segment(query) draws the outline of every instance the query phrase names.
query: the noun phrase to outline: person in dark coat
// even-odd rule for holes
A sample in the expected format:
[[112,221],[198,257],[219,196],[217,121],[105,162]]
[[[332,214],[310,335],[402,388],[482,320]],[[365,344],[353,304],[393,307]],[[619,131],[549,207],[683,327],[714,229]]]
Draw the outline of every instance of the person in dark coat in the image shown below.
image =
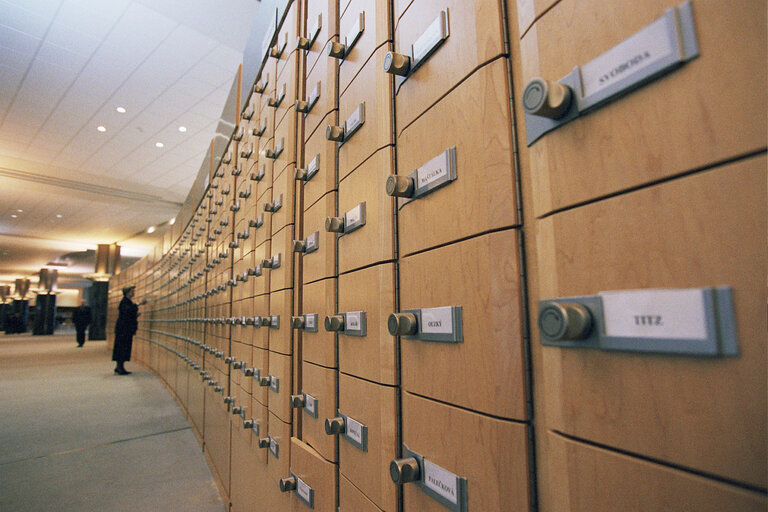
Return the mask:
[[133,337],[137,330],[138,324],[137,320],[139,315],[138,306],[132,300],[135,293],[135,286],[128,286],[123,289],[123,297],[119,305],[118,312],[118,316],[115,327],[115,335],[112,360],[116,362],[116,367],[113,371],[120,375],[126,375],[131,373],[124,368],[124,363],[130,360]]
[[79,348],[83,347],[85,340],[85,333],[88,326],[92,320],[91,309],[87,306],[85,301],[83,299],[80,306],[73,311],[73,320],[76,330],[77,347]]

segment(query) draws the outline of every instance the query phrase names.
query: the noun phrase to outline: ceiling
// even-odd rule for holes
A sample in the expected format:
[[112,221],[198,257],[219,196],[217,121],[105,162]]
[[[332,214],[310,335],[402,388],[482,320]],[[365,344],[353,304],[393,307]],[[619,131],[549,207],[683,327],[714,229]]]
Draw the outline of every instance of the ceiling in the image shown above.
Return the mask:
[[[58,268],[62,287],[68,280],[76,286],[81,274],[94,269],[85,252],[99,244],[120,242],[123,256],[138,257],[149,252],[180,209],[200,169],[229,94],[260,3],[256,0],[0,0],[0,285],[19,277],[30,277],[62,254],[84,253],[78,264]],[[148,236],[147,228],[160,225],[156,232]]]

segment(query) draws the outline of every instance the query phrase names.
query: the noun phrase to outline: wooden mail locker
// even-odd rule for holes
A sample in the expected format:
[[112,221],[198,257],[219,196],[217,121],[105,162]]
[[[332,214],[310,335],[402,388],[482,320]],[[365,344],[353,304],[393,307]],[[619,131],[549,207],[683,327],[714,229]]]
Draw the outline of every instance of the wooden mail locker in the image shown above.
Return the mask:
[[[512,138],[506,80],[506,64],[504,60],[498,60],[480,69],[401,133],[397,143],[398,166],[398,179],[410,179],[415,193],[422,186],[439,187],[424,195],[415,195],[409,202],[399,197],[399,238],[401,253],[405,255],[479,233],[517,224],[515,180],[513,170]],[[451,152],[455,148],[455,180],[449,181]],[[382,184],[382,191],[389,191],[388,185]]]
[[[504,43],[502,11],[498,0],[431,0],[414,2],[397,21],[394,51],[410,58],[409,72],[406,80],[397,79],[396,96],[398,132],[405,128],[431,105],[446,94],[478,68],[504,54]],[[448,36],[438,43],[442,37],[439,30],[433,33],[443,22],[444,34]],[[424,44],[425,40],[434,41],[437,47]],[[395,0],[395,4],[408,3],[404,0]],[[419,65],[415,70],[410,71],[412,65]],[[497,83],[503,85],[503,79]]]
[[308,140],[319,127],[326,128],[321,122],[327,115],[338,108],[338,62],[334,59],[321,58],[311,71],[308,68],[304,88],[302,90],[304,95],[299,99],[306,103],[299,103],[297,110],[304,119],[304,140]]
[[[339,127],[345,127],[345,142],[339,148],[338,152],[340,180],[354,170],[369,157],[378,150],[393,143],[391,101],[393,90],[393,81],[391,77],[381,72],[381,67],[388,48],[384,46],[377,50],[374,55],[365,65],[346,90],[342,90],[339,102]],[[360,125],[356,132],[351,133],[352,127]],[[356,118],[360,122],[353,122]]]
[[338,389],[337,384],[338,374],[337,370],[323,367],[304,361],[301,366],[302,376],[302,387],[301,392],[309,396],[301,409],[302,419],[302,427],[301,436],[302,440],[310,445],[328,461],[336,462],[337,437],[325,434],[325,418],[335,417],[338,407],[337,399]]
[[[261,275],[254,275],[249,278],[249,282],[253,282],[253,292],[254,296],[258,296],[269,293],[271,273],[270,269],[263,266],[263,261],[271,257],[271,240],[268,239],[255,248],[250,268],[257,272],[261,270]],[[266,233],[267,225],[258,228]],[[256,304],[257,311],[261,311]]]
[[[275,132],[276,140],[279,140],[280,126],[288,121],[293,120],[295,124],[296,116],[295,105],[296,101],[303,96],[303,80],[299,80],[299,76],[303,76],[302,62],[299,61],[298,53],[294,52],[288,59],[288,62],[283,72],[278,77],[276,87],[275,96],[271,104],[275,112]],[[292,161],[290,157],[295,155],[295,148],[287,148],[294,151],[287,151],[288,162]],[[296,131],[288,132],[288,136],[292,136],[296,141]],[[291,128],[289,126],[288,130],[295,130],[295,127]],[[293,44],[297,41],[294,39]]]
[[395,364],[396,350],[395,339],[387,330],[387,316],[392,312],[394,305],[394,265],[390,263],[375,266],[339,276],[338,289],[338,313],[365,312],[365,335],[360,337],[360,331],[348,334],[339,333],[338,338],[339,368],[341,372],[384,384],[396,385]]
[[[700,55],[667,74],[624,96],[568,123],[543,136],[530,147],[534,208],[537,216],[733,158],[766,147],[766,45],[754,43],[765,39],[766,7],[765,2],[745,1],[724,7],[718,0],[694,0],[691,5]],[[557,81],[569,74],[577,66],[584,66],[663,16],[666,10],[682,3],[665,0],[629,2],[563,0],[549,10],[528,30],[521,43],[523,74],[526,83],[534,77]],[[641,44],[635,51],[643,56],[647,48]],[[738,83],[739,93],[731,95],[734,85]],[[605,73],[612,72],[610,59]],[[590,72],[584,79],[592,80]]]
[[342,14],[339,23],[339,42],[347,47],[340,64],[339,75],[339,90],[342,95],[351,82],[355,80],[357,75],[373,53],[387,43],[391,42],[390,35],[391,4],[389,0],[354,0]]
[[280,231],[285,225],[293,223],[295,203],[296,198],[295,194],[297,186],[294,173],[290,169],[286,169],[280,175],[275,177],[272,191],[273,195],[271,204],[266,206],[271,211],[265,211],[265,217],[272,216],[272,227],[273,233]]
[[[337,159],[335,142],[327,140],[325,134],[325,125],[321,123],[321,129],[317,130],[307,138],[304,148],[304,164],[301,171],[306,172],[306,178],[302,179],[304,198],[304,211],[313,205],[322,197],[329,192],[337,188],[337,174],[336,165]],[[324,118],[324,123],[334,125],[338,123],[338,113],[334,111]]]
[[[294,226],[290,224],[273,234],[271,242],[271,250],[272,268],[264,268],[263,272],[269,274],[270,288],[271,292],[282,290],[293,286],[293,254]],[[274,265],[279,258],[279,266],[275,268]]]
[[[267,466],[269,479],[265,483],[264,487],[269,487],[279,494],[279,480],[288,476],[290,469],[291,441],[292,425],[283,421],[270,411],[269,416],[269,420],[268,436],[270,440],[270,446],[264,449],[267,453]],[[286,496],[279,501],[290,502],[290,498]],[[289,508],[280,508],[276,510],[289,510]]]
[[264,348],[253,347],[253,367],[258,373],[253,376],[254,381],[252,384],[252,397],[264,406],[268,407],[270,402],[269,379],[262,379],[262,377],[269,377],[270,373],[270,352]]
[[[400,261],[400,285],[401,311],[421,310],[421,321],[414,335],[401,337],[402,367],[402,386],[407,391],[496,416],[526,420],[525,371],[521,321],[521,295],[516,230],[508,230],[492,233],[404,258]],[[453,332],[460,341],[434,341],[427,338],[431,331],[427,324],[429,317],[443,324],[435,332]],[[450,307],[461,307],[458,318],[451,318]]]
[[278,326],[270,325],[267,329],[269,332],[269,350],[275,352],[288,355],[293,354],[291,321],[293,300],[293,289],[286,289],[270,294],[269,311],[270,318],[277,317]]
[[271,414],[275,415],[281,420],[286,423],[291,423],[292,419],[292,412],[290,398],[292,391],[292,356],[286,355],[271,351],[269,353],[269,376],[271,381],[268,387],[269,393],[269,401],[268,406]]
[[301,256],[303,268],[302,282],[307,283],[335,276],[336,270],[336,234],[326,231],[326,218],[336,216],[337,192],[330,192],[324,196],[304,213],[304,224],[303,228],[305,251]]
[[251,309],[246,316],[251,318],[253,322],[245,327],[246,332],[250,332],[250,337],[251,345],[257,347],[265,349],[269,348],[270,338],[270,330],[268,326],[256,326],[255,317],[260,317],[269,316],[271,304],[271,295],[267,294],[263,294],[253,298],[251,305]]
[[303,35],[306,39],[311,40],[312,44],[305,50],[306,71],[308,76],[314,70],[316,65],[328,61],[326,51],[326,43],[334,36],[338,34],[338,20],[339,16],[338,5],[338,0],[304,0],[305,28]]
[[381,509],[377,506],[356,487],[343,475],[339,475],[339,512],[381,512]]
[[302,355],[304,361],[309,362],[329,368],[337,368],[336,351],[336,334],[325,330],[323,325],[325,317],[336,313],[337,279],[331,278],[303,285],[303,296],[302,315],[317,315],[316,322],[316,330],[302,329]]
[[[732,288],[738,349],[737,357],[715,357],[634,353],[580,348],[541,347],[541,407],[548,428],[573,436],[753,486],[764,486],[768,456],[765,437],[767,412],[765,385],[767,375],[765,313],[766,159],[763,155],[553,215],[536,223],[539,300],[549,300],[623,290],[693,288],[726,286]],[[536,329],[533,343],[540,343],[540,332]]]
[[674,510],[694,510],[704,512],[733,512],[764,511],[768,505],[765,495],[677,469],[586,444],[549,432],[546,436],[547,449],[541,462],[549,476],[545,485],[552,488],[542,494],[542,510],[562,510],[608,512],[619,510],[631,512],[648,512]]
[[288,7],[288,11],[286,15],[285,20],[279,29],[273,49],[281,50],[280,55],[270,54],[271,60],[275,60],[278,79],[289,65],[292,58],[296,59],[296,43],[299,32],[299,26],[304,24],[301,21],[303,2],[293,1]]
[[[403,445],[438,467],[430,475],[439,474],[439,469],[466,480],[467,510],[530,510],[530,495],[528,471],[527,425],[520,423],[498,419],[439,403],[403,392]],[[426,493],[414,483],[404,483],[403,488],[405,510],[432,511],[444,511],[445,507]],[[455,499],[461,500],[458,492]]]
[[391,146],[378,151],[355,171],[345,177],[339,184],[339,202],[338,217],[355,218],[357,211],[365,210],[365,225],[338,236],[339,272],[346,272],[376,263],[394,260],[394,229],[393,200],[382,192],[382,187],[393,170],[393,158]]
[[[338,434],[339,454],[340,472],[378,506],[384,510],[397,510],[397,491],[389,476],[389,463],[397,454],[397,416],[396,412],[397,388],[378,384],[346,375],[341,373],[339,383],[339,413],[346,417],[345,425],[346,433]],[[352,428],[352,421],[358,428]]]
[[297,118],[295,113],[292,109],[275,128],[275,136],[271,144],[263,153],[266,158],[274,160],[273,182],[276,186],[278,177],[286,171],[294,168],[296,163]]
[[[335,465],[322,457],[309,445],[294,437],[291,441],[291,454],[290,475],[298,478],[302,482],[295,482],[302,487],[292,492],[291,511],[296,512],[302,512],[307,510],[332,511],[337,508],[336,498],[337,494],[338,479]],[[302,496],[305,500],[309,497],[308,503],[298,496]],[[290,476],[285,474],[284,478]]]
[[222,404],[222,395],[214,392],[212,387],[208,386],[205,393],[205,423],[204,430],[206,451],[209,453],[212,464],[212,469],[218,474],[219,480],[226,493],[229,494],[230,471],[230,421]]

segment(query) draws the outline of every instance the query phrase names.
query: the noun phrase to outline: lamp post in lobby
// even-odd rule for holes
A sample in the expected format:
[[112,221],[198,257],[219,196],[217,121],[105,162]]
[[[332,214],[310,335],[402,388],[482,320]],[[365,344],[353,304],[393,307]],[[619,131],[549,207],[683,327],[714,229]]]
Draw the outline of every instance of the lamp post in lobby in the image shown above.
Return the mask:
[[58,270],[42,268],[39,273],[39,283],[35,306],[35,314],[33,330],[33,334],[38,335],[53,335],[56,325],[56,292],[58,276]]

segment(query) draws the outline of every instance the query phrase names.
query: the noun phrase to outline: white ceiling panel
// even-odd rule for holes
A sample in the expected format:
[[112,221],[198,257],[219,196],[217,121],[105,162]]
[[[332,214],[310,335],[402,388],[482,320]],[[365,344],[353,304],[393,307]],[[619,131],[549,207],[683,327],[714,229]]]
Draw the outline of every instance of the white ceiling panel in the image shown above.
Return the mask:
[[33,36],[42,39],[51,22],[54,14],[53,11],[46,16],[35,14],[19,6],[0,0],[0,25],[8,27]]
[[98,47],[101,42],[101,39],[92,34],[87,34],[80,30],[77,30],[59,21],[54,21],[49,30],[46,37],[46,41],[52,44],[66,49],[72,52],[89,57]]
[[8,49],[19,53],[25,56],[33,56],[41,42],[40,38],[25,33],[6,26],[0,25],[0,46],[3,50]]
[[23,8],[33,14],[45,17],[53,16],[56,12],[63,0],[1,0],[8,4]]
[[67,0],[61,7],[56,18],[58,22],[99,39],[103,38],[123,15],[130,0]]
[[53,64],[71,72],[74,75],[80,71],[88,61],[88,55],[74,52],[66,48],[46,41],[42,45],[37,53],[36,58],[49,64]]

